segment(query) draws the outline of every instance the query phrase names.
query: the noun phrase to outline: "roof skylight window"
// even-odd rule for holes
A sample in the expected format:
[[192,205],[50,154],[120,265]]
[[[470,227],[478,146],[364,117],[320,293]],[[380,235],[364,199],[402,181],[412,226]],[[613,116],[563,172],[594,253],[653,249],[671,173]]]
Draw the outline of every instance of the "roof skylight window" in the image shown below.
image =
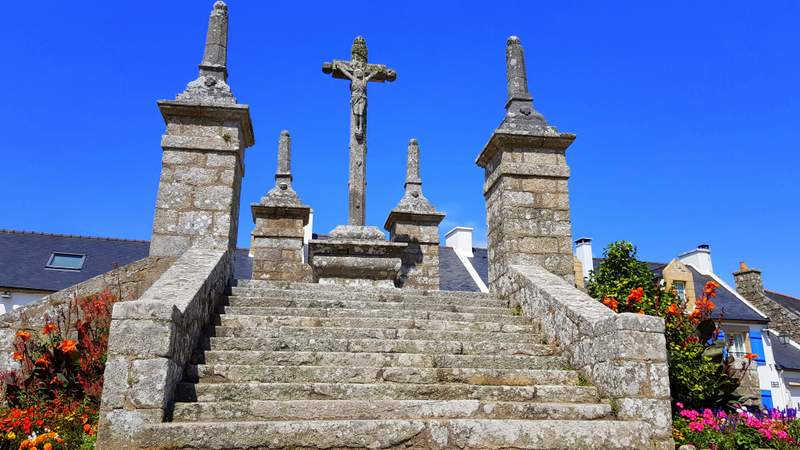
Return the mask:
[[54,269],[73,270],[80,270],[85,262],[85,255],[79,254],[75,254],[54,252],[52,253],[46,266],[46,268]]

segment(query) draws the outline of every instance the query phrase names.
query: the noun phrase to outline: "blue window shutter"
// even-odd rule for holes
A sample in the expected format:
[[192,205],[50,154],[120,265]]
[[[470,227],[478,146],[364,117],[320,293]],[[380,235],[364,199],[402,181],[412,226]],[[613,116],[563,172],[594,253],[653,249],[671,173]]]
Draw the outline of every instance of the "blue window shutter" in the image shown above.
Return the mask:
[[761,390],[761,393],[762,407],[769,409],[772,409],[773,407],[772,397],[771,390]]
[[758,366],[762,366],[765,365],[765,354],[763,342],[762,334],[760,330],[755,330],[751,329],[749,333],[749,337],[751,346],[751,351],[757,355],[757,357],[755,360]]

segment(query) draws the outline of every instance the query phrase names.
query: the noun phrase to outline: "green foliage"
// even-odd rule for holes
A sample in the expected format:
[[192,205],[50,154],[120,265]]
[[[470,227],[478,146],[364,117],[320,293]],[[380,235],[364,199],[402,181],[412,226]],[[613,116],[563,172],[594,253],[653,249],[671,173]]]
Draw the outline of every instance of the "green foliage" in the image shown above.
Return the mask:
[[718,324],[710,317],[715,305],[710,299],[716,295],[717,284],[712,282],[707,285],[702,297],[697,300],[695,309],[687,315],[687,301],[679,299],[673,290],[669,290],[656,280],[646,264],[636,259],[637,249],[630,242],[619,241],[611,244],[604,250],[604,259],[596,271],[591,274],[587,287],[589,294],[616,312],[635,312],[664,318],[671,391],[673,399],[690,407],[718,407],[730,404],[740,399],[734,392],[739,385],[738,373],[733,369],[732,360],[723,360],[723,342],[718,340]]
[[[612,298],[624,304],[629,296],[631,291],[638,288],[642,288],[644,292],[644,305],[655,306],[653,303],[657,289],[653,274],[648,268],[646,264],[636,259],[637,248],[627,241],[619,241],[611,244],[604,250],[603,261],[597,269],[591,272],[586,288],[590,296],[597,299]],[[633,308],[621,308],[620,312],[633,311]]]

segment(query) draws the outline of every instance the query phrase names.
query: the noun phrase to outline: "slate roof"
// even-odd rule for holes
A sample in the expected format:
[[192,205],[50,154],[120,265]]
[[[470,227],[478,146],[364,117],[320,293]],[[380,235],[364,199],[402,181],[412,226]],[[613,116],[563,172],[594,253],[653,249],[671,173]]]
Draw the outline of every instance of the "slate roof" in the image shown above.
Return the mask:
[[792,345],[791,343],[785,344],[780,343],[777,339],[772,339],[772,349],[775,362],[779,369],[790,370],[796,370],[800,371],[800,349]]
[[485,285],[489,286],[488,275],[488,253],[487,249],[479,248],[473,248],[473,258],[468,258]]
[[783,306],[787,309],[796,314],[800,316],[800,298],[797,298],[783,294],[778,293],[773,291],[765,290],[766,295],[772,300],[777,303]]
[[479,292],[479,289],[466,269],[452,248],[444,247],[440,247],[439,261],[440,289],[447,291],[464,291]]
[[[49,291],[57,291],[81,282],[111,270],[116,266],[122,266],[146,257],[149,251],[149,241],[44,233],[4,230],[0,230],[0,287]],[[63,270],[45,268],[53,252],[59,252],[85,255],[83,267],[79,270]],[[238,249],[234,259],[234,272],[237,277],[249,278],[252,270],[246,249]]]
[[[729,290],[724,286],[720,286],[717,290],[717,296],[712,299],[716,306],[711,316],[717,319],[721,318],[726,321],[741,321],[765,323],[769,321],[755,311],[745,303],[733,292]],[[702,296],[704,290],[705,284],[710,281],[716,281],[711,277],[700,273],[691,266],[687,265],[693,276],[695,293],[696,297]]]

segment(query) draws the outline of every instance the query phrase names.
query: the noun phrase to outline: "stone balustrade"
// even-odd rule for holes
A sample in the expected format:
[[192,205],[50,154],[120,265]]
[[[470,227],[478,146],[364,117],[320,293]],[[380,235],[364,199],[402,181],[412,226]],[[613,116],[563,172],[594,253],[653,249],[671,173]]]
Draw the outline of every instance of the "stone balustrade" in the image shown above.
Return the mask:
[[652,425],[653,449],[673,449],[669,380],[663,318],[627,313],[617,314],[558,276],[535,264],[510,266],[508,276],[498,281],[499,293],[513,305],[519,305],[524,315],[541,322],[543,333],[562,348],[571,365],[582,373],[590,383],[596,386],[602,396],[610,400],[620,420],[642,420]]
[[232,278],[231,254],[225,249],[194,246],[188,250],[136,301],[115,304],[112,317],[97,445],[97,449],[123,450],[128,447],[130,440],[145,424],[160,423],[170,415],[176,385],[179,381],[202,332],[209,323],[218,301],[222,297]]

